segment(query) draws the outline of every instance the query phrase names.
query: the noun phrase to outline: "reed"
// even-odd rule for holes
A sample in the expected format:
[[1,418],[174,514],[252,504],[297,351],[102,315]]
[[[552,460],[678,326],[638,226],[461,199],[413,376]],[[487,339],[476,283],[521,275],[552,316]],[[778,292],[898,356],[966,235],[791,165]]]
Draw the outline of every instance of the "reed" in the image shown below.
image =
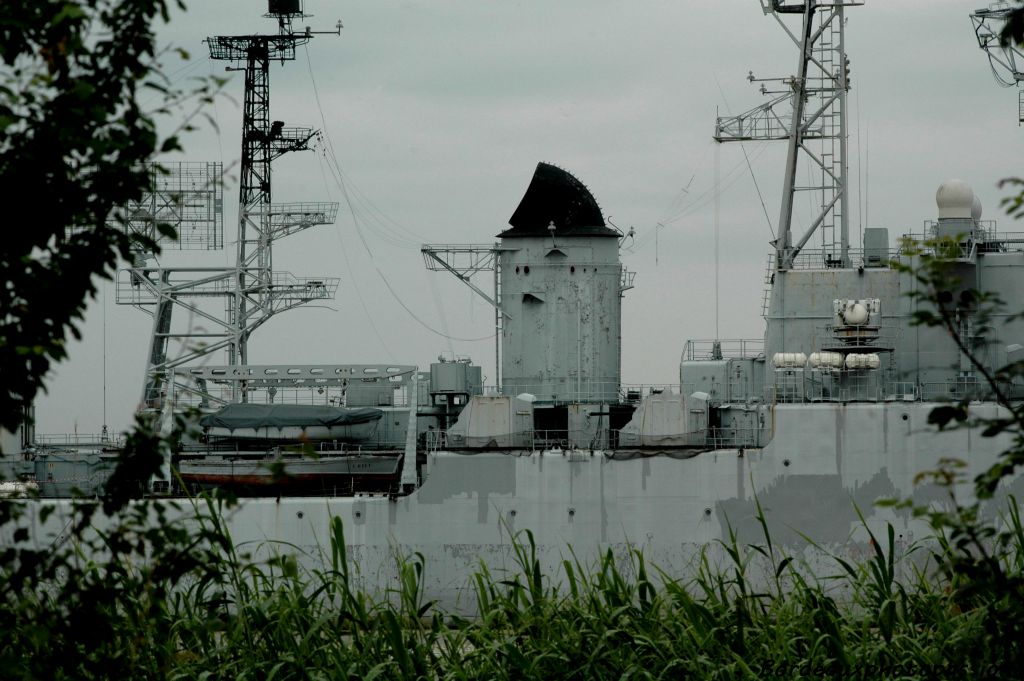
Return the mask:
[[[688,575],[670,575],[649,564],[640,550],[631,551],[624,563],[609,550],[594,563],[584,563],[568,548],[558,583],[542,571],[533,534],[526,530],[512,536],[513,571],[498,578],[482,563],[471,581],[480,616],[469,618],[447,614],[425,599],[424,580],[430,567],[421,555],[397,556],[394,592],[375,599],[353,587],[342,524],[334,519],[323,565],[309,570],[283,546],[275,557],[258,561],[238,551],[226,529],[220,501],[205,499],[196,531],[143,528],[141,518],[102,537],[106,559],[90,562],[83,551],[64,556],[30,588],[5,593],[0,618],[0,668],[6,678],[317,678],[586,679],[953,678],[996,676],[1015,641],[993,641],[990,617],[1011,615],[1017,594],[974,592],[969,600],[934,567],[944,562],[948,544],[934,544],[929,564],[901,565],[891,527],[883,537],[869,533],[872,554],[860,563],[836,557],[836,575],[820,578],[773,543],[764,522],[762,542],[743,546],[733,533],[717,547],[708,547]],[[1010,538],[995,553],[1007,578],[1019,585],[1024,563],[1024,534],[1014,500],[1005,516]],[[754,581],[749,575],[753,562],[770,567],[771,579]],[[12,572],[5,570],[1,587],[9,586]]]

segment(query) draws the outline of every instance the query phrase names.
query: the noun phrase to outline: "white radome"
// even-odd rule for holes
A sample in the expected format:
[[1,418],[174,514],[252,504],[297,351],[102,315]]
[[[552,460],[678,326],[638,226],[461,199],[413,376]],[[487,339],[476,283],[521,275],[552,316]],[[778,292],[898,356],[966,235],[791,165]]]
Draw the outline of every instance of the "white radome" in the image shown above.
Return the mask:
[[858,301],[854,303],[848,303],[843,313],[843,318],[846,324],[853,326],[861,326],[867,324],[870,317],[869,312],[866,306]]
[[[936,202],[939,212],[938,219],[968,219],[973,217],[976,197],[970,185],[962,180],[952,179],[944,182],[940,185],[936,193]],[[980,201],[978,205],[980,215]]]

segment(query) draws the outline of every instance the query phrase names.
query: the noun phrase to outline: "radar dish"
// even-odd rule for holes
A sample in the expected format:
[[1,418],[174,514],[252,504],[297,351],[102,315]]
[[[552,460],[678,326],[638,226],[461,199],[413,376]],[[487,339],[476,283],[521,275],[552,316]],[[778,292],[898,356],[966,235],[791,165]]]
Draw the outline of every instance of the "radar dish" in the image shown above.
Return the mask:
[[[541,161],[537,166],[533,177],[519,205],[509,221],[512,228],[499,234],[499,238],[522,237],[572,236],[618,237],[620,233],[607,227],[598,204],[586,186],[570,173],[556,166]],[[549,229],[553,223],[555,230]]]

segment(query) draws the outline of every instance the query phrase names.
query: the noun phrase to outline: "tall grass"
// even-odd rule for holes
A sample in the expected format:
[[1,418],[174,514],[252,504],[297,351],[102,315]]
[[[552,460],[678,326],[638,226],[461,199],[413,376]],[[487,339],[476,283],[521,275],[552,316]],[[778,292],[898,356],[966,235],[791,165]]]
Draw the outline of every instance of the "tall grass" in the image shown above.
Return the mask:
[[[397,577],[391,597],[374,599],[354,587],[341,520],[332,521],[328,555],[321,567],[309,570],[287,554],[258,562],[237,552],[214,502],[207,502],[198,533],[169,536],[122,534],[117,541],[156,540],[173,547],[148,563],[129,562],[127,544],[102,564],[78,563],[82,570],[53,574],[21,593],[6,592],[0,617],[0,675],[9,678],[164,678],[247,679],[352,678],[551,679],[979,678],[1001,674],[1012,641],[994,640],[988,621],[1010,594],[972,594],[970,598],[933,568],[900,565],[891,526],[883,538],[869,533],[872,554],[862,563],[836,558],[836,575],[820,579],[773,544],[763,520],[764,542],[742,546],[733,534],[713,551],[705,551],[689,575],[665,574],[634,549],[622,566],[610,550],[593,563],[583,563],[568,548],[558,583],[543,572],[532,533],[517,533],[513,543],[514,571],[497,577],[482,563],[471,580],[480,615],[468,618],[446,614],[425,599],[426,562],[421,554],[397,558]],[[997,554],[1006,575],[1018,585],[1024,560],[1024,536],[1015,502],[1007,515],[1016,537]],[[768,580],[750,578],[753,563],[772,571]],[[70,618],[75,626],[56,627],[60,617]],[[161,561],[181,560],[175,570]]]

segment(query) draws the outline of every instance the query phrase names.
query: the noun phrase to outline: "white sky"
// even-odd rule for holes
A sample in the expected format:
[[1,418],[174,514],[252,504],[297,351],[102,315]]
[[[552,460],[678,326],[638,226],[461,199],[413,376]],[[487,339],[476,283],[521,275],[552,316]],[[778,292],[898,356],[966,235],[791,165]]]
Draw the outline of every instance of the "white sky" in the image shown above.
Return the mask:
[[[493,380],[493,340],[462,342],[435,335],[409,316],[380,282],[379,268],[405,304],[433,328],[457,337],[478,338],[493,334],[492,310],[451,276],[424,270],[419,243],[491,243],[515,209],[539,160],[561,165],[586,183],[615,225],[636,228],[640,247],[622,259],[638,276],[623,305],[623,382],[668,383],[678,380],[678,359],[685,339],[714,337],[714,213],[711,195],[715,146],[711,139],[716,111],[736,114],[764,100],[744,78],[751,69],[759,77],[792,75],[797,51],[756,0],[583,0],[482,2],[478,0],[305,0],[314,31],[344,21],[342,36],[318,36],[295,62],[271,66],[271,114],[289,125],[323,126],[310,75],[311,66],[329,138],[350,186],[406,232],[365,219],[354,221],[320,153],[290,154],[274,166],[274,201],[343,201],[337,225],[313,228],[275,244],[274,267],[301,276],[340,276],[341,290],[331,308],[301,308],[272,318],[250,341],[251,363],[409,362],[425,367],[442,352],[473,357]],[[848,11],[847,41],[853,76],[849,105],[851,177],[870,171],[866,186],[850,185],[855,205],[869,195],[867,214],[854,209],[850,224],[888,227],[892,239],[935,216],[934,191],[942,180],[955,177],[971,182],[990,218],[1000,217],[998,179],[1020,173],[1016,93],[996,86],[967,17],[983,0],[870,0]],[[112,286],[104,284],[83,325],[84,337],[47,379],[49,394],[37,400],[38,433],[97,433],[105,420],[115,431],[128,427],[142,389],[151,318],[138,310],[115,305]],[[724,190],[720,199],[720,338],[759,337],[764,330],[760,313],[769,228],[739,145],[719,146]],[[181,77],[223,72],[205,58],[204,36],[274,31],[261,0],[195,0],[161,32],[163,42],[190,49],[194,62],[169,66]],[[226,250],[215,254],[169,253],[162,263],[227,264],[233,257],[242,80],[237,72],[211,114],[220,125],[187,136],[182,160],[219,160],[232,167],[225,195]],[[784,143],[745,145],[773,225],[778,219]],[[656,225],[684,207],[683,215],[653,236]],[[1019,229],[1003,219],[1002,230]]]

